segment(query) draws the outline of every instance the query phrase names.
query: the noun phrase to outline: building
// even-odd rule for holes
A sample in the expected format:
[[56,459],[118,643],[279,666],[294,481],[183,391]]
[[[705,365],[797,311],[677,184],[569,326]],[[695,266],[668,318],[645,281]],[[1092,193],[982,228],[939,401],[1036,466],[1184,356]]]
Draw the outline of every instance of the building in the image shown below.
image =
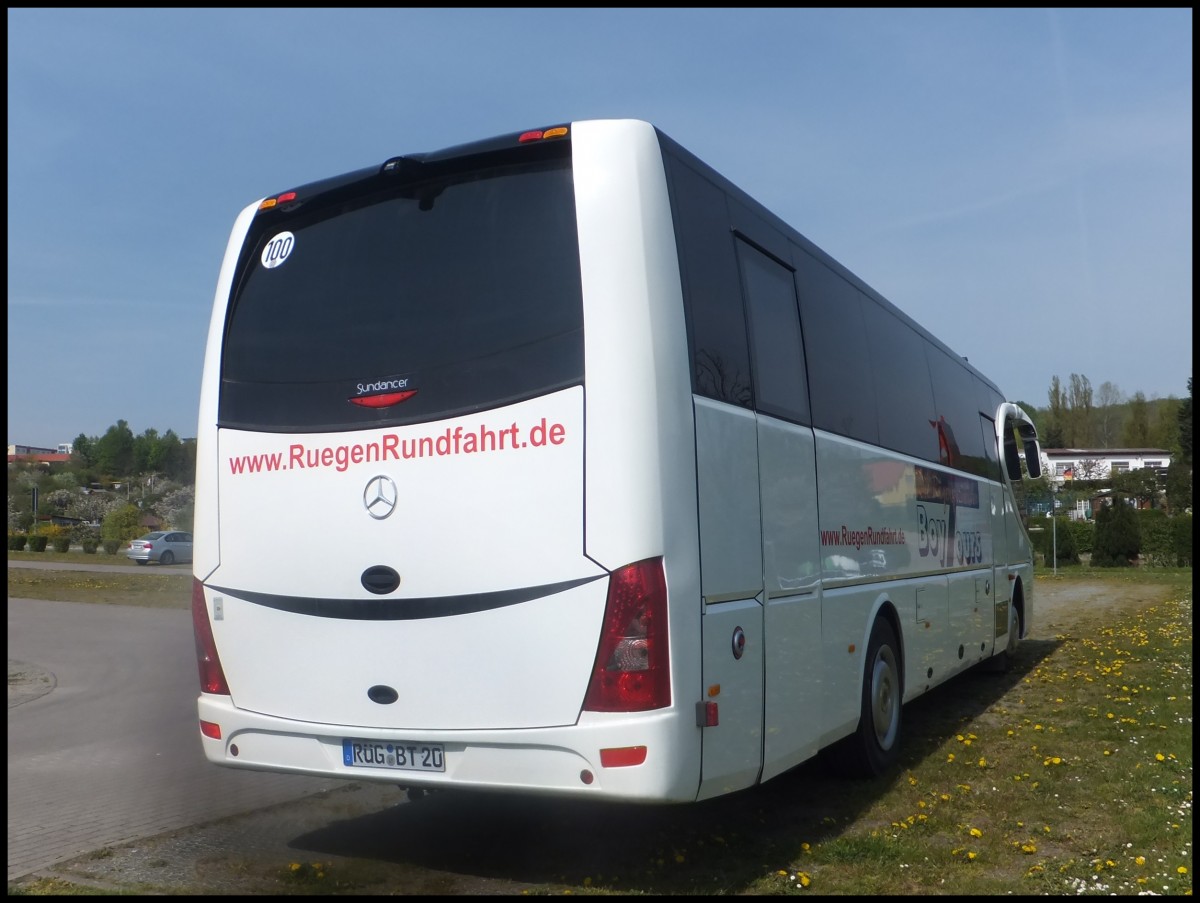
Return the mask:
[[60,443],[57,448],[46,448],[15,444],[8,444],[8,462],[11,463],[20,461],[33,462],[44,464],[69,462],[73,448],[73,443]]
[[1054,487],[1060,488],[1066,483],[1077,480],[1106,480],[1119,473],[1145,468],[1152,468],[1162,477],[1171,463],[1171,453],[1165,449],[1142,448],[1086,449],[1052,449],[1042,448],[1044,473]]

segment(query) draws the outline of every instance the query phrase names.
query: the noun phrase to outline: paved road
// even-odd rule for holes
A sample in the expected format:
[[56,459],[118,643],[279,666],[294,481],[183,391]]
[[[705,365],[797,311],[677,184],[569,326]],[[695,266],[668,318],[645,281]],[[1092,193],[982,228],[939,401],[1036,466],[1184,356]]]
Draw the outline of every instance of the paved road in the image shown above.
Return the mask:
[[[195,702],[199,685],[189,611],[16,599],[8,599],[8,653],[10,672],[8,723],[8,881],[90,851],[241,813],[344,785],[339,781],[221,769],[205,761],[197,736]],[[131,565],[129,569],[145,574],[159,569]],[[12,683],[13,664],[26,678]]]

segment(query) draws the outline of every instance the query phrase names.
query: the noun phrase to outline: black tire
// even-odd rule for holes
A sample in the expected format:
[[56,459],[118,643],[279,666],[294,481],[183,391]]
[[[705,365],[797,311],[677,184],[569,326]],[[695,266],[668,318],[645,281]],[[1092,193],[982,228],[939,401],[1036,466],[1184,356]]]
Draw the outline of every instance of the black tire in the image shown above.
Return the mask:
[[144,559],[135,559],[137,565],[141,566],[145,566],[148,562]]
[[174,563],[174,554],[170,551],[166,551],[161,554],[160,561],[160,565],[170,565]]
[[847,739],[846,755],[852,772],[867,777],[882,775],[894,767],[898,761],[901,737],[903,696],[902,671],[899,644],[895,631],[887,619],[880,617],[873,625],[866,653],[860,707],[860,719],[856,733]]

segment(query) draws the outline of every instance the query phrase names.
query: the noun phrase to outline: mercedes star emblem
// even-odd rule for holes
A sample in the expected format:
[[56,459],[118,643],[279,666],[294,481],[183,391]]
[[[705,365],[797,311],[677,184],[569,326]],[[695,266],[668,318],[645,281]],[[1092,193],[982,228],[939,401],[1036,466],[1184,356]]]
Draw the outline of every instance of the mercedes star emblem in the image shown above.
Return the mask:
[[363,499],[367,512],[372,518],[380,520],[387,518],[395,509],[398,495],[396,486],[392,479],[385,475],[377,475],[369,480],[364,490]]

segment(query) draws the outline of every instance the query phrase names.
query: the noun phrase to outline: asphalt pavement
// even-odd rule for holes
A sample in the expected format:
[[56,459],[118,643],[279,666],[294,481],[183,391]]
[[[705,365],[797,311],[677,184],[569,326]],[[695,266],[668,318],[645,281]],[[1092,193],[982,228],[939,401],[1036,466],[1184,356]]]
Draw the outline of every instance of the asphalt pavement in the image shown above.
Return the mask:
[[[10,882],[81,854],[344,787],[344,781],[223,769],[208,762],[201,751],[196,716],[198,678],[190,611],[9,598],[8,603],[9,700],[8,705],[8,878]],[[158,569],[129,565],[128,570],[144,573]],[[57,569],[90,569],[54,563]],[[97,570],[126,569],[121,566],[97,566]]]

